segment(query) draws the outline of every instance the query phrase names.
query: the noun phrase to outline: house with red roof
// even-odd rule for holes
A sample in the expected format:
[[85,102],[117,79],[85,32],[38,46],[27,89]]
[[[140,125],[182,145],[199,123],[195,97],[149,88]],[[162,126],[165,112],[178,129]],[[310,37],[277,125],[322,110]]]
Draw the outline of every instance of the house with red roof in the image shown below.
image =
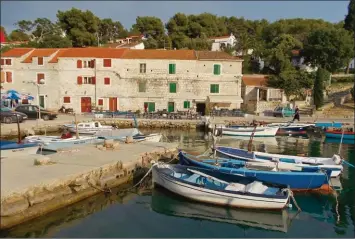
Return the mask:
[[168,50],[89,47],[85,48],[46,49],[14,48],[1,54],[1,81],[5,90],[14,89],[24,94],[37,95],[37,85],[39,90],[39,100],[35,96],[34,104],[40,102],[43,107],[57,110],[63,105],[67,108],[73,108],[75,112],[80,113],[90,112],[94,110],[108,110],[112,111],[139,110],[143,111],[146,105],[149,111],[161,110],[165,109],[169,111],[187,110],[195,106],[199,112],[204,113],[207,99],[210,104],[224,103],[226,108],[238,109],[243,101],[241,95],[242,59],[231,56],[224,52],[185,50]]
[[12,45],[13,46],[24,44],[28,43],[28,41],[7,41],[6,37],[3,31],[0,31],[0,43],[1,47],[4,46]]

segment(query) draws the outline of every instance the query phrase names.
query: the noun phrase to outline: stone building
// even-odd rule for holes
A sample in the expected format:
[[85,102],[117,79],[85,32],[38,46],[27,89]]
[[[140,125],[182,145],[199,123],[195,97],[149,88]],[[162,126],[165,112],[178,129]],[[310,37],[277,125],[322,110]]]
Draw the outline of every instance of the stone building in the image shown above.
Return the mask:
[[[170,111],[183,110],[196,106],[198,111],[204,112],[207,98],[210,103],[229,102],[229,108],[239,108],[242,102],[241,93],[242,60],[222,52],[217,52],[186,50],[146,50],[102,48],[38,49],[16,48],[3,53],[1,57],[1,84],[6,91],[12,89],[35,96],[34,104],[39,102],[44,108],[59,109],[62,105],[72,108],[77,112],[89,112],[94,108],[113,111],[118,110],[144,111],[145,106],[151,111],[166,109]],[[39,97],[37,95],[39,89]]]

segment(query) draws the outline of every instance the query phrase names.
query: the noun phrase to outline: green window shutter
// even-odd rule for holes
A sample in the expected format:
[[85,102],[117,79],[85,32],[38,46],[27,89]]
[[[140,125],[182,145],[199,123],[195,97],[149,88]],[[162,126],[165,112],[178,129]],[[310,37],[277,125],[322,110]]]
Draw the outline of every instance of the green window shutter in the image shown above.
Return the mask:
[[219,93],[219,85],[217,84],[211,84],[210,87],[210,93]]
[[220,68],[221,66],[217,64],[215,64],[214,67],[214,75],[220,75]]
[[215,87],[216,91],[215,89],[216,92],[214,93],[219,93],[219,87],[218,83]]
[[175,74],[176,72],[176,64],[169,64],[169,74]]
[[184,108],[186,109],[190,108],[190,101],[184,101]]
[[169,92],[172,93],[176,93],[176,83],[170,83],[169,86]]

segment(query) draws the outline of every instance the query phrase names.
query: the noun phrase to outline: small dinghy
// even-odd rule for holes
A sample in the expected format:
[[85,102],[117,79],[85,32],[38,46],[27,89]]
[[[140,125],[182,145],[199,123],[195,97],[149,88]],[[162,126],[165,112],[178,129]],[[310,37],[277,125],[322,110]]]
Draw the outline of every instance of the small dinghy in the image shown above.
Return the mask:
[[38,143],[34,143],[26,142],[19,143],[12,141],[5,140],[1,140],[0,142],[1,158],[15,157],[20,156],[25,156],[29,155],[36,154],[39,148],[39,147]]
[[140,131],[136,128],[126,128],[124,129],[116,129],[108,131],[100,131],[95,133],[94,136],[96,136],[100,138],[118,140],[122,140],[126,138],[127,137],[135,137],[135,136],[140,134]]
[[248,177],[234,175],[232,178],[227,174],[216,171],[205,169],[189,167],[181,165],[159,164],[155,164],[152,169],[153,179],[153,183],[158,185],[172,192],[189,199],[201,202],[224,206],[245,208],[262,209],[284,209],[288,204],[290,196],[290,192],[286,187],[279,185],[272,185],[264,183]]
[[68,129],[70,132],[75,133],[78,129],[78,133],[80,134],[83,134],[92,135],[98,132],[105,131],[111,131],[117,128],[113,127],[114,126],[104,126],[99,122],[86,122],[84,123],[78,123],[77,125],[77,129],[76,131],[76,124],[65,124],[64,127]]
[[143,135],[145,134],[140,134],[133,136],[133,140],[136,142],[140,142],[144,141],[149,142],[160,142],[161,138],[162,138],[162,134],[156,133],[152,133],[154,134]]
[[279,128],[277,127],[273,127],[259,126],[255,127],[251,126],[230,126],[228,127],[222,127],[222,133],[223,135],[236,136],[245,136],[249,137],[253,134],[254,137],[274,137],[276,134]]
[[277,132],[278,135],[291,134],[306,134],[308,129],[315,126],[315,124],[298,123],[288,122],[286,123],[271,123],[266,125],[269,127],[278,127],[279,129]]
[[354,128],[352,127],[345,127],[343,128],[329,128],[325,130],[325,134],[326,138],[332,138],[340,140],[342,139],[345,140],[350,140],[354,141],[355,139],[355,135]]
[[235,176],[239,177],[240,176],[253,177],[258,180],[270,183],[288,185],[291,189],[300,190],[310,190],[319,189],[323,186],[329,187],[329,182],[331,171],[327,170],[326,172],[313,171],[301,171],[301,169],[283,169],[271,168],[266,165],[262,165],[258,166],[245,164],[245,162],[236,160],[232,161],[222,162],[217,166],[212,163],[217,161],[214,159],[208,159],[202,160],[201,158],[187,154],[183,152],[179,152],[179,162],[183,165],[219,171],[219,172],[226,173],[231,175],[231,180]]
[[73,147],[78,145],[89,144],[94,144],[103,143],[105,139],[99,139],[98,137],[94,136],[79,136],[78,138],[74,137],[70,137],[56,136],[38,136],[34,135],[36,136],[29,136],[24,139],[26,142],[35,143],[33,142],[41,144],[42,150],[55,151],[61,149]]
[[216,154],[221,157],[225,158],[229,158],[248,161],[263,162],[281,162],[285,163],[296,164],[300,166],[311,166],[326,170],[331,170],[331,177],[336,177],[340,175],[343,169],[342,163],[343,161],[340,156],[335,154],[332,158],[312,157],[293,156],[289,155],[273,154],[261,152],[256,152],[254,151],[250,152],[246,150],[242,149],[234,148],[230,147],[218,146],[216,149]]

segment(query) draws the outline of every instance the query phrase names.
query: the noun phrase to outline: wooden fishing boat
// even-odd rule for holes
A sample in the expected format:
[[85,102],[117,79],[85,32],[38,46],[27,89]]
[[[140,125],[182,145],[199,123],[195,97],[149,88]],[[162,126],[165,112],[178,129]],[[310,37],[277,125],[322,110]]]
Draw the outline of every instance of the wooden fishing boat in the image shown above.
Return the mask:
[[332,158],[312,157],[306,157],[286,155],[265,153],[263,152],[256,152],[254,151],[250,152],[246,150],[242,149],[235,148],[229,147],[219,146],[215,149],[217,155],[221,157],[228,158],[243,160],[247,161],[264,162],[280,162],[294,164],[304,167],[307,165],[318,168],[318,169],[331,170],[331,177],[336,177],[340,175],[343,169],[342,163],[343,161],[339,155],[334,154]]
[[201,161],[201,159],[195,156],[189,155],[183,152],[179,152],[179,160],[180,164],[190,166],[203,168],[217,171],[229,174],[231,175],[231,181],[235,175],[240,176],[253,177],[258,180],[270,183],[281,184],[288,185],[291,189],[300,190],[307,190],[320,189],[324,185],[329,185],[328,181],[329,181],[331,171],[321,172],[307,172],[288,170],[283,170],[275,171],[278,169],[271,169],[267,167],[261,167],[251,166],[240,163],[235,163],[231,162],[223,163],[217,166],[210,163]]
[[340,129],[342,128],[329,128],[325,130],[325,134],[326,138],[332,138],[339,139],[339,141],[342,137],[345,140],[355,140],[355,133],[353,129],[354,128],[347,127],[349,128]]
[[236,136],[245,136],[249,137],[253,134],[254,137],[274,137],[278,131],[278,127],[273,127],[259,126],[255,127],[247,126],[231,126],[227,127],[222,127],[222,133],[223,135]]
[[56,151],[59,149],[69,148],[80,145],[87,144],[94,144],[103,143],[105,139],[101,139],[95,136],[79,136],[78,138],[74,137],[68,138],[61,138],[61,136],[28,136],[24,139],[26,142],[33,143],[37,143],[41,144],[42,149],[45,150],[52,151]]
[[243,227],[257,228],[282,232],[286,233],[291,223],[291,219],[295,217],[295,214],[286,209],[282,210],[255,210],[231,208],[223,208],[211,205],[198,203],[180,198],[168,191],[160,188],[156,188],[152,190],[151,205],[152,210],[160,214],[171,216],[188,218],[203,221],[211,221],[239,225]]
[[271,123],[266,125],[269,127],[278,127],[279,129],[277,132],[278,135],[291,134],[307,134],[307,130],[311,127],[314,127],[315,125],[316,124],[297,123],[289,122],[285,122],[287,123]]
[[128,128],[124,129],[119,129],[103,131],[96,132],[94,135],[100,138],[118,140],[122,140],[126,138],[131,136],[133,137],[141,134],[139,130],[136,128]]
[[5,140],[1,140],[0,142],[1,158],[15,157],[20,156],[25,156],[29,155],[36,154],[39,148],[39,147],[38,143],[30,143],[22,142],[24,143],[19,143],[12,141]]
[[160,142],[161,138],[162,138],[162,134],[158,133],[154,133],[150,134],[146,134],[148,135],[140,134],[133,136],[133,140],[136,142],[140,142],[144,141],[151,142]]
[[152,169],[153,179],[153,183],[158,185],[172,192],[189,199],[201,202],[209,203],[217,205],[235,207],[261,209],[281,209],[287,207],[290,196],[290,192],[286,187],[279,185],[273,185],[258,181],[250,177],[233,175],[233,181],[229,180],[231,178],[229,174],[211,170],[199,168],[189,167],[181,165],[161,164],[155,164]]
[[76,124],[65,124],[64,127],[68,129],[70,132],[75,133],[78,129],[78,133],[81,134],[93,135],[98,132],[105,131],[111,131],[115,129],[115,127],[109,126],[104,126],[99,122],[96,121],[92,122],[78,123],[76,128]]

